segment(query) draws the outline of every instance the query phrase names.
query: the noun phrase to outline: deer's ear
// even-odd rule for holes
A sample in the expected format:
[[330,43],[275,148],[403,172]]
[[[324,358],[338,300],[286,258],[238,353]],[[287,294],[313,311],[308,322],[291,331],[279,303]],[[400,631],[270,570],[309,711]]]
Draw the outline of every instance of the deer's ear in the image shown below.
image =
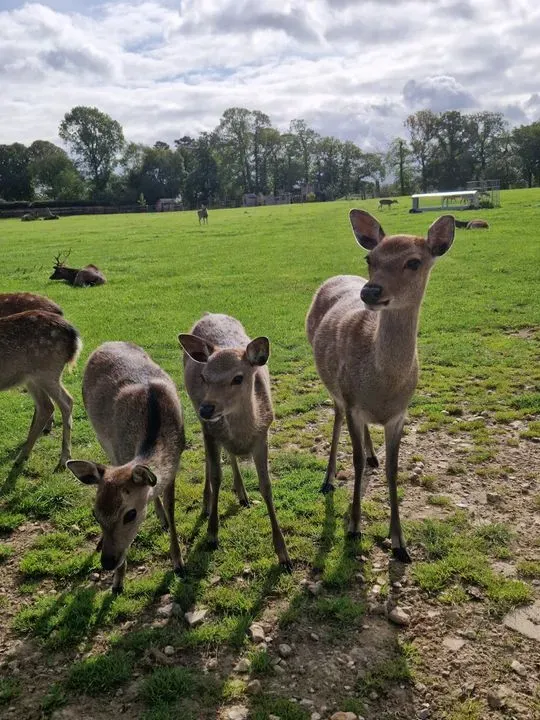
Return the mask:
[[367,250],[372,250],[377,244],[383,240],[385,234],[380,224],[372,215],[365,211],[357,209],[352,209],[349,213],[349,217],[355,238],[360,245]]
[[178,337],[179,342],[189,357],[196,362],[201,363],[206,363],[214,351],[214,347],[209,343],[203,339],[197,336],[189,334],[180,334]]
[[268,337],[261,336],[254,339],[247,345],[245,353],[248,361],[251,365],[258,366],[262,366],[267,363],[270,353],[270,345]]
[[155,474],[145,465],[136,465],[133,470],[132,477],[132,481],[137,485],[147,485],[154,488],[157,483],[157,478]]
[[85,484],[99,484],[103,479],[105,469],[104,465],[94,463],[90,461],[76,460],[68,460],[66,466],[79,480]]
[[451,215],[445,215],[438,218],[429,228],[427,236],[427,244],[433,256],[437,257],[446,253],[453,243],[455,231],[455,218]]

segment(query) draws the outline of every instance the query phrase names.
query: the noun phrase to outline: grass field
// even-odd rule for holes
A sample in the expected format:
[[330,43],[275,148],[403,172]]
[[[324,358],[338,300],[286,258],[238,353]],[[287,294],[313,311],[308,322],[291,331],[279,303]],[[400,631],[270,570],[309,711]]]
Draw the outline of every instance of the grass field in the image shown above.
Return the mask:
[[[539,644],[503,627],[500,620],[509,609],[540,599],[540,485],[538,472],[540,425],[539,190],[502,192],[502,208],[479,213],[491,223],[490,231],[457,231],[453,248],[434,268],[423,307],[419,340],[421,383],[412,404],[402,456],[402,515],[414,563],[401,577],[380,542],[386,534],[388,510],[382,472],[375,472],[365,505],[365,535],[360,548],[346,543],[343,535],[351,475],[350,447],[344,432],[340,448],[341,486],[331,499],[319,494],[331,430],[329,400],[317,377],[304,331],[304,318],[314,291],[325,278],[340,273],[365,274],[364,252],[355,244],[348,222],[349,202],[212,211],[208,227],[199,227],[195,213],[64,218],[58,223],[1,222],[2,265],[0,290],[42,292],[57,301],[83,337],[84,349],[77,367],[64,381],[74,398],[73,457],[104,460],[82,405],[80,388],[85,359],[102,341],[120,339],[139,343],[178,383],[184,405],[188,443],[177,482],[177,526],[187,556],[188,578],[176,579],[170,570],[166,540],[152,511],[129,554],[125,594],[113,598],[94,547],[99,532],[91,513],[92,492],[66,472],[52,473],[60,447],[61,426],[39,441],[21,473],[11,471],[16,450],[26,436],[32,413],[30,396],[17,390],[0,394],[0,629],[0,718],[105,718],[117,713],[146,720],[227,718],[232,706],[246,707],[255,719],[299,720],[347,709],[369,719],[412,718],[428,707],[431,717],[458,720],[496,717],[486,694],[509,674],[508,665],[516,657],[530,670],[526,678],[512,672],[502,706],[515,718],[534,718],[540,707],[533,674],[540,668]],[[236,315],[252,336],[269,335],[276,421],[271,432],[271,464],[276,508],[296,570],[283,575],[275,565],[269,525],[251,464],[244,464],[247,490],[255,503],[248,509],[237,507],[227,466],[221,505],[220,548],[212,554],[205,549],[205,524],[200,517],[204,470],[200,428],[183,389],[178,336],[206,310]],[[98,264],[109,280],[104,287],[79,289],[48,281],[56,253],[70,250],[69,265]],[[407,198],[391,210],[377,213],[375,201],[353,203],[378,215],[387,233],[424,233],[437,214],[409,215]],[[406,608],[411,624],[398,633],[381,614],[388,599]],[[453,660],[442,642],[466,629],[471,633],[450,676],[441,674]],[[255,647],[246,632],[253,621],[262,621],[269,640]],[[201,625],[189,629],[182,614],[195,606],[209,611]],[[289,643],[293,655],[280,659],[278,646]],[[172,602],[176,613],[168,619],[162,607]]]

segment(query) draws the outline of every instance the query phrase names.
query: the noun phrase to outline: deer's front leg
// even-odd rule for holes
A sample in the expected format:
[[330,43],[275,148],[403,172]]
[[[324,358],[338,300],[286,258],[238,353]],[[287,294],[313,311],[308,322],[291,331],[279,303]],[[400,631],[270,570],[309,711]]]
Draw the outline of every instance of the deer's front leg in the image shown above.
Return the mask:
[[267,438],[266,436],[257,442],[253,451],[253,456],[259,480],[259,488],[267,507],[272,529],[273,544],[281,566],[288,571],[292,571],[292,565],[281,529],[277,519],[273,502],[271,484],[268,467],[268,453]]
[[346,416],[347,424],[352,443],[354,472],[354,486],[350,520],[348,530],[348,536],[352,538],[361,538],[361,513],[362,481],[364,469],[364,451],[363,446],[364,424],[356,418],[351,410],[347,410]]
[[343,412],[334,402],[334,420],[332,438],[328,464],[323,484],[320,491],[325,494],[334,490],[334,484],[333,482],[336,475],[337,459],[337,454],[339,439],[343,421]]
[[222,478],[221,469],[221,455],[219,443],[213,438],[204,434],[204,438],[209,485],[211,492],[210,509],[208,527],[208,544],[211,549],[216,549],[218,545],[218,527],[219,523],[218,508],[219,492]]
[[390,523],[390,534],[393,556],[398,560],[405,563],[410,563],[411,559],[406,547],[400,521],[397,488],[398,462],[400,445],[405,416],[401,416],[384,426],[386,453],[386,473],[389,490],[391,514]]
[[122,594],[124,587],[124,581],[126,573],[127,566],[127,562],[125,561],[115,570],[113,578],[112,591],[113,594]]

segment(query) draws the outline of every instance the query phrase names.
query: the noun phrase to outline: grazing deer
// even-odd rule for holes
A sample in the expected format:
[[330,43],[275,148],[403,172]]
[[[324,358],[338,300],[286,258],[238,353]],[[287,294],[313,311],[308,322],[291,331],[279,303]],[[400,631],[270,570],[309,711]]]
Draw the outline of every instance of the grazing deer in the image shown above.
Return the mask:
[[59,315],[63,315],[62,309],[53,301],[46,297],[32,293],[22,292],[20,293],[0,293],[0,317],[6,317],[6,316],[30,310],[39,310]]
[[489,225],[487,221],[479,219],[476,219],[469,222],[466,227],[468,229],[489,229]]
[[163,529],[169,531],[171,559],[175,573],[182,574],[184,565],[174,522],[175,480],[185,440],[182,409],[174,383],[167,373],[156,364],[142,348],[127,342],[106,342],[91,354],[85,369],[83,383],[83,399],[87,413],[100,443],[112,464],[106,465],[84,460],[71,460],[67,467],[83,483],[97,486],[94,514],[102,529],[100,544],[102,569],[114,571],[112,589],[114,593],[122,593],[126,567],[126,555],[147,513],[147,505],[153,501]]
[[197,211],[199,222],[199,224],[204,223],[208,224],[208,212],[206,206],[203,205],[200,210]]
[[394,199],[380,199],[378,209],[382,210],[385,206],[390,208],[392,204],[398,204],[398,201]]
[[59,254],[55,258],[52,275],[49,278],[49,280],[64,280],[70,285],[78,287],[102,285],[106,283],[106,279],[102,272],[94,265],[90,264],[81,269],[77,269],[66,267],[65,262],[69,253],[61,260]]
[[378,465],[368,429],[370,422],[384,425],[386,452],[386,471],[391,507],[390,533],[393,555],[403,562],[411,562],[400,525],[397,490],[398,454],[407,406],[416,388],[418,374],[417,337],[419,311],[432,266],[437,258],[447,252],[454,239],[454,218],[449,215],[442,216],[431,225],[426,238],[404,235],[386,236],[378,221],[364,210],[350,210],[350,220],[357,242],[368,251],[369,280],[354,276],[337,276],[326,281],[315,294],[306,321],[307,336],[312,346],[318,372],[334,401],[334,424],[330,454],[322,492],[327,493],[334,489],[337,449],[342,422],[346,420],[353,447],[354,489],[349,529],[349,536],[359,537],[361,524],[361,486],[365,460],[372,468]]
[[290,571],[292,566],[274,508],[268,464],[268,430],[273,420],[269,373],[266,365],[269,355],[269,340],[265,336],[250,340],[239,321],[226,315],[206,313],[193,327],[190,334],[179,334],[179,340],[184,350],[185,386],[202,425],[206,459],[206,479],[204,493],[205,509],[209,515],[208,540],[211,547],[218,547],[218,498],[222,479],[220,457],[222,445],[228,453],[232,465],[235,491],[242,505],[249,505],[236,457],[252,455],[257,470],[260,491],[266,504],[272,528],[273,544],[281,565]]
[[78,331],[58,314],[36,310],[29,310],[0,318],[0,390],[6,390],[24,384],[34,401],[35,411],[26,442],[20,451],[15,463],[19,463],[28,458],[38,437],[50,422],[54,411],[54,402],[62,413],[63,431],[62,449],[57,469],[64,467],[71,454],[72,398],[62,384],[61,375],[66,365],[73,366],[82,347]]

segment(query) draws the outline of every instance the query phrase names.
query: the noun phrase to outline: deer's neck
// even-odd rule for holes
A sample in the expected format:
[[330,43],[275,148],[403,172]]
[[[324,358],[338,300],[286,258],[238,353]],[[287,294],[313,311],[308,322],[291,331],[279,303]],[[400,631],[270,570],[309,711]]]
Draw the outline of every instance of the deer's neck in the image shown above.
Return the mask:
[[383,310],[378,313],[374,341],[375,360],[377,367],[391,373],[405,374],[417,366],[417,339],[419,316],[419,308],[402,310]]

